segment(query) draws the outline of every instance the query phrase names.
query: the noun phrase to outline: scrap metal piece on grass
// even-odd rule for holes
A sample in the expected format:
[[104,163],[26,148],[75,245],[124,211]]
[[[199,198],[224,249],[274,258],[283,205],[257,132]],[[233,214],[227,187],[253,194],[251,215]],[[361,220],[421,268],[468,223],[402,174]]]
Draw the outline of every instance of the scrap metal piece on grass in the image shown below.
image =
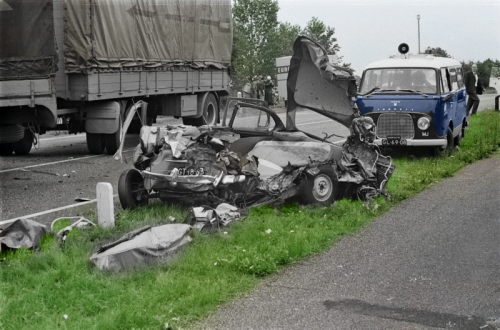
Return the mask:
[[5,245],[6,247],[14,249],[23,248],[37,248],[43,235],[51,231],[46,226],[29,219],[18,219],[12,223],[0,232],[0,250],[2,245]]
[[[55,233],[57,237],[65,241],[69,233],[73,228],[77,228],[82,229],[92,226],[97,227],[94,223],[87,219],[83,217],[61,217],[63,218],[58,218],[51,222],[51,230]],[[58,223],[68,222],[68,221],[72,224],[62,227],[64,228],[58,228],[62,226]]]
[[123,236],[118,240],[102,247],[90,257],[91,262],[100,270],[110,270],[117,271],[124,270],[136,267],[152,261],[166,261],[181,247],[191,241],[189,234],[192,227],[186,224],[168,224],[154,227],[148,226],[139,229]]

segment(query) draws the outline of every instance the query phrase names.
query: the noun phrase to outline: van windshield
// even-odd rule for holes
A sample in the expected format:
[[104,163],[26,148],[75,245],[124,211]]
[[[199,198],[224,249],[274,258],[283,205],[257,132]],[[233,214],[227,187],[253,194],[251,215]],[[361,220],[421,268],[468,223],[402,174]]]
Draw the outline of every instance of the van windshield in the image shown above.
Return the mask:
[[406,91],[411,90],[426,93],[437,93],[436,72],[434,69],[413,68],[383,68],[379,69],[370,69],[366,71],[362,81],[360,93],[365,93],[377,87],[383,90],[398,91]]

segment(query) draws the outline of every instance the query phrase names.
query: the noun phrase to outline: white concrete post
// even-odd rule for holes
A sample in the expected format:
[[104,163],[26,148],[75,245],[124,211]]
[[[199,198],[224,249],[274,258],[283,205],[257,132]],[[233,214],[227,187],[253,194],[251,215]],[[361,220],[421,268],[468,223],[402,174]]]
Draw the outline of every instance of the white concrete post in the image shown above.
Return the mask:
[[98,220],[98,224],[102,227],[114,227],[115,223],[114,210],[113,193],[113,189],[111,184],[107,182],[99,182],[96,187],[97,209]]

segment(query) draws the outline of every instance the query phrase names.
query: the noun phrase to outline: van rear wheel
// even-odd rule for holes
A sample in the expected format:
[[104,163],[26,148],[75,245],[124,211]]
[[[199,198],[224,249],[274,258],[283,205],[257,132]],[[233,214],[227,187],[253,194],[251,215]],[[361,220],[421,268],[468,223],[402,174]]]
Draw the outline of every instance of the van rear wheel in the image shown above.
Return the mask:
[[462,127],[459,131],[459,133],[454,139],[454,146],[455,146],[459,147],[463,138],[463,130]]

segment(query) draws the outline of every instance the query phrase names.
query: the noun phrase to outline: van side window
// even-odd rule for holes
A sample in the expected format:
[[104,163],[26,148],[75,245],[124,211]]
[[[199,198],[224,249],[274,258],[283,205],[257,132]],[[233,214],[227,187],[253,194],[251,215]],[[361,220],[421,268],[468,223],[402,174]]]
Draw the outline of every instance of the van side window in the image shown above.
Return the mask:
[[458,86],[456,70],[454,68],[450,68],[449,71],[450,75],[450,79],[452,90],[458,90]]
[[446,69],[445,68],[441,68],[441,75],[442,87],[442,91],[443,93],[447,93],[450,92],[449,80],[449,76]]
[[463,77],[462,68],[458,68],[456,69],[457,71],[457,79],[458,85],[460,89],[464,87]]

